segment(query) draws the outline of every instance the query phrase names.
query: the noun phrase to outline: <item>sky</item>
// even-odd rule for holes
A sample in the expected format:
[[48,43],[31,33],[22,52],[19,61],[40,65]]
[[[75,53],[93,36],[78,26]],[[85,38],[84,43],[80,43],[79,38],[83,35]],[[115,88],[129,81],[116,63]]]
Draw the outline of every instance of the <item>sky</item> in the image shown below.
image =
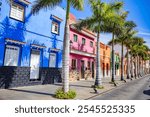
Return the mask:
[[[144,38],[146,42],[146,43],[150,48],[150,6],[149,8],[150,4],[150,0],[122,0],[124,3],[124,9],[125,11],[129,11],[129,14],[127,20],[131,20],[135,22],[137,25],[137,26],[136,30],[138,30],[138,34],[137,35]],[[87,17],[90,17],[92,13],[91,12],[89,5],[87,5],[87,2],[85,2],[84,9],[83,11],[77,11],[72,8],[71,9],[71,13],[73,13],[77,18],[78,19],[83,19]],[[112,36],[110,35],[112,34],[101,34],[101,38],[100,41],[106,44],[107,44],[109,40],[110,41]],[[66,0],[64,0],[62,4],[60,5],[65,8],[66,8]],[[102,0],[106,2],[108,2],[113,0]],[[88,0],[84,0],[86,1]]]

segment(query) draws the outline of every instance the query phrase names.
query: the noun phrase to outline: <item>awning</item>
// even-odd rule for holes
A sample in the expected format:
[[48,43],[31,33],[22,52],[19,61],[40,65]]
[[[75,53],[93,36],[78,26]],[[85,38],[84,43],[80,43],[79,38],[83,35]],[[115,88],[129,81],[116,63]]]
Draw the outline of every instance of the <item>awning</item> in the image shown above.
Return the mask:
[[64,20],[54,15],[51,15],[51,19],[52,18],[60,22],[62,22]]
[[18,1],[23,3],[27,5],[32,4],[27,0],[18,0]]
[[45,46],[35,44],[31,44],[31,46],[37,48],[42,49],[47,47]]
[[17,44],[22,45],[26,44],[26,42],[22,42],[17,40],[13,40],[8,38],[4,40],[7,42]]
[[61,50],[56,48],[51,48],[50,51],[59,52]]

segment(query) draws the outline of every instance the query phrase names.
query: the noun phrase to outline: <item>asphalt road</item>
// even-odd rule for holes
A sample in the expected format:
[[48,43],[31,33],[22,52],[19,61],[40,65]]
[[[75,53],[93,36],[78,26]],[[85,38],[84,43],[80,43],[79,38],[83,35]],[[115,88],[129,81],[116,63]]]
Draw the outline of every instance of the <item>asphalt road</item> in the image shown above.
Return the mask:
[[131,82],[128,83],[122,86],[118,87],[115,89],[113,89],[113,90],[103,94],[95,97],[91,99],[96,100],[150,100],[150,75],[144,78],[140,78]]

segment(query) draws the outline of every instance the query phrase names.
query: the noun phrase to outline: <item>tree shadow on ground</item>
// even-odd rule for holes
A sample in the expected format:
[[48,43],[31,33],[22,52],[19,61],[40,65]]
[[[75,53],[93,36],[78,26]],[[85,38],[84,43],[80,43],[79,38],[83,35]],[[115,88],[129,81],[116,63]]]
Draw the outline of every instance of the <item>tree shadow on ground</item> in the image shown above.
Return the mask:
[[43,92],[31,91],[27,90],[15,89],[6,89],[8,90],[20,92],[29,93],[42,95],[45,95],[54,97],[56,95],[52,94]]
[[149,90],[145,90],[142,92],[146,95],[149,95],[150,97],[150,89]]

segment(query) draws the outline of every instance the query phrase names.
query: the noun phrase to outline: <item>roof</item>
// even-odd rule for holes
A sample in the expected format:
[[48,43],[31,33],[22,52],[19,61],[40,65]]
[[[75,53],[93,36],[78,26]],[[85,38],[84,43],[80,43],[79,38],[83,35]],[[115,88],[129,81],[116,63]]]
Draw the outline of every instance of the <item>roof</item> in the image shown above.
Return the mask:
[[[72,25],[76,23],[77,23],[76,17],[71,13],[70,12],[69,16],[71,28],[75,29],[76,28]],[[83,28],[81,32],[85,32],[87,35],[87,33],[91,35],[96,37],[96,34],[93,32],[85,28]]]
[[69,19],[72,21],[76,21],[76,17],[71,13],[69,15]]

